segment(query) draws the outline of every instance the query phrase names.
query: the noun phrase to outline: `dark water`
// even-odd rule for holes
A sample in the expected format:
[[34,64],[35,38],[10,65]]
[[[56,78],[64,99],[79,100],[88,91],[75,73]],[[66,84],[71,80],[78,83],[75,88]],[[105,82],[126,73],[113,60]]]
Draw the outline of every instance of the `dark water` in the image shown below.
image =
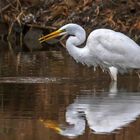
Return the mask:
[[61,51],[33,52],[18,53],[8,52],[0,52],[0,140],[65,140],[69,139],[80,140],[140,140],[140,121],[139,117],[140,113],[140,84],[138,78],[134,73],[125,75],[119,75],[118,83],[111,83],[108,73],[104,73],[98,69],[95,73],[93,68],[88,68],[77,63],[63,50]]

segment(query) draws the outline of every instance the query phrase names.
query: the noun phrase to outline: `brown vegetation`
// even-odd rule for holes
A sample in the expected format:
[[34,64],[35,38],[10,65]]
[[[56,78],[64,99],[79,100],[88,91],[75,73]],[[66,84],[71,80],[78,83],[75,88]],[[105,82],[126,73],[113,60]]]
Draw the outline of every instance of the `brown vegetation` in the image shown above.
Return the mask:
[[117,0],[119,1],[113,0],[13,0],[1,0],[1,7],[0,11],[1,15],[1,21],[8,24],[9,29],[8,34],[10,35],[13,30],[19,33],[22,32],[25,26],[30,29],[35,28],[39,29],[39,33],[37,37],[41,35],[40,30],[45,31],[45,32],[49,30],[55,29],[67,23],[73,22],[81,25],[86,29],[89,34],[93,29],[98,28],[109,28],[126,33],[128,36],[133,37],[134,41],[140,42],[140,15],[140,2],[137,0]]

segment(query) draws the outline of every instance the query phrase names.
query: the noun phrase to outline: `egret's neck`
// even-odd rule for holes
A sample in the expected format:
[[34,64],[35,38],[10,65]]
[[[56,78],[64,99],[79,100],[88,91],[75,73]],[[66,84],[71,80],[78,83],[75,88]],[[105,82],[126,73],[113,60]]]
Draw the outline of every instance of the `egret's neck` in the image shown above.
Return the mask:
[[68,108],[66,112],[66,121],[70,126],[65,127],[65,129],[61,131],[61,133],[59,134],[66,136],[74,137],[80,135],[84,132],[86,124],[85,119],[79,115],[82,115],[79,113],[77,107],[76,109],[77,105],[75,108],[75,104],[71,104]]
[[86,37],[85,30],[84,32],[78,33],[77,32],[74,36],[70,36],[68,39],[66,43],[66,47],[69,53],[76,61],[81,62],[84,60],[84,56],[86,55],[87,49],[86,47],[82,48],[80,48],[76,47],[80,45],[85,42]]

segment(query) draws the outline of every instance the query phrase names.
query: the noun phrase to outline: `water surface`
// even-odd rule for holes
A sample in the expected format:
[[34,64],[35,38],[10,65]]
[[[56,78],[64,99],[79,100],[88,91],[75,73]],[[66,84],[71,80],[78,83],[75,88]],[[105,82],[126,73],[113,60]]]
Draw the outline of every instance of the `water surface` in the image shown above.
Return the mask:
[[70,139],[79,140],[133,140],[139,140],[140,136],[140,121],[139,117],[140,113],[140,94],[139,79],[135,73],[120,75],[119,74],[118,83],[111,83],[108,74],[99,69],[97,69],[95,73],[93,68],[89,68],[76,63],[63,49],[62,51],[30,52],[15,53],[13,52],[1,52],[0,55],[0,126],[0,139],[5,140],[66,140]]

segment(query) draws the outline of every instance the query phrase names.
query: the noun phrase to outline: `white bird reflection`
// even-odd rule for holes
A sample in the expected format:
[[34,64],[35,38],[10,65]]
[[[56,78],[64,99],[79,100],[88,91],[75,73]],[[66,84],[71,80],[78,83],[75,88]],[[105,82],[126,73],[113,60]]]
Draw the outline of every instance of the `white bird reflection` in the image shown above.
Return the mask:
[[82,95],[76,97],[76,98],[73,103],[68,106],[66,110],[66,122],[70,125],[63,127],[61,126],[63,125],[59,125],[59,130],[58,132],[62,135],[70,137],[75,137],[83,134],[85,130],[86,124],[86,122],[88,126],[93,132],[94,133],[110,133],[118,129],[119,129],[133,121],[140,115],[140,92],[117,92],[116,83],[113,83],[111,86],[110,91],[105,93],[97,93],[93,94],[88,91],[83,91]]

